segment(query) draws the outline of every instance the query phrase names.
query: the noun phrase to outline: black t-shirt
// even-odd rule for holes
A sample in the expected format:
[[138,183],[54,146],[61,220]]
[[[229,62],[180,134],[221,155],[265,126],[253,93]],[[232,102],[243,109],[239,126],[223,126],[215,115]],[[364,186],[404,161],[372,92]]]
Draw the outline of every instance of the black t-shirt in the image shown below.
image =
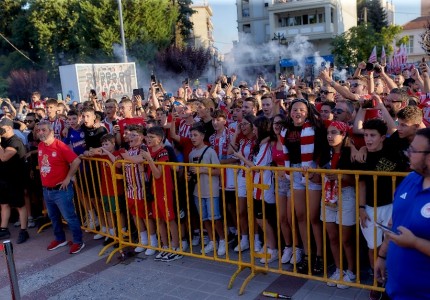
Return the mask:
[[285,146],[287,147],[289,155],[290,160],[290,164],[297,164],[301,163],[301,136],[302,126],[291,126],[287,132],[286,134],[285,141]]
[[205,122],[202,119],[201,123],[204,125],[205,131],[205,135],[204,140],[205,142],[209,142],[209,137],[215,133],[214,126],[213,128],[212,120]]
[[10,148],[14,148],[17,152],[9,160],[5,161],[0,161],[0,178],[12,184],[16,185],[17,183],[22,181],[24,168],[25,166],[24,157],[26,153],[25,147],[23,143],[20,138],[15,135],[13,135],[10,139],[1,138],[1,146],[3,149]]
[[102,136],[108,133],[107,129],[103,126],[101,126],[97,128],[90,128],[86,127],[83,123],[83,125],[81,125],[81,130],[84,132],[85,136],[86,149],[95,148],[101,147],[101,142],[100,140]]
[[[407,170],[407,165],[404,164],[398,154],[385,146],[384,146],[382,150],[374,152],[368,152],[366,162],[362,164],[356,164],[355,168],[359,170],[393,172],[402,172]],[[393,186],[392,177],[388,176],[377,176],[377,185],[376,202],[377,206],[384,206],[392,203],[393,197]],[[366,188],[366,204],[372,207],[374,206],[374,180],[372,175],[362,175],[358,177],[360,181],[364,181]],[[398,177],[396,181],[396,186],[398,186],[403,178]]]
[[407,165],[409,171],[409,159],[406,153],[407,149],[409,148],[410,144],[409,140],[406,138],[400,138],[397,130],[392,135],[384,140],[384,146],[386,149],[390,149],[390,152],[395,152],[395,155],[398,156],[401,161],[400,163],[403,165]]

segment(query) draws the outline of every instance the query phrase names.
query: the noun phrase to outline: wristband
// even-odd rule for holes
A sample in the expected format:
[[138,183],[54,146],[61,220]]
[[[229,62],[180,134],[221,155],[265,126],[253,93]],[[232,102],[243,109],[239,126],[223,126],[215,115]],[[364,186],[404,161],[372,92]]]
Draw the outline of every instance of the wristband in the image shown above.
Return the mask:
[[363,205],[359,205],[359,209],[364,209],[367,208]]
[[379,254],[376,256],[382,259],[386,260],[386,257]]
[[330,82],[330,86],[334,87],[334,86],[336,82],[333,80]]

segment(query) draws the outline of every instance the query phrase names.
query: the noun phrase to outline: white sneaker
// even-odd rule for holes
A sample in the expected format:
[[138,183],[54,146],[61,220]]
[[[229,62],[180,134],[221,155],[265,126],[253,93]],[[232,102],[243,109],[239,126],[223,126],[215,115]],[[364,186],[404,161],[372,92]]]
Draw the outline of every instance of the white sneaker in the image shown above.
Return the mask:
[[198,246],[200,243],[200,235],[198,235],[194,234],[192,240],[192,245],[194,246]]
[[21,225],[20,221],[18,221],[14,223],[14,227],[20,227]]
[[270,263],[278,259],[278,250],[276,249],[272,249],[268,248],[267,250],[267,254],[265,254],[265,257],[261,258],[260,261],[261,264]]
[[259,240],[255,240],[254,245],[254,251],[257,253],[261,253],[261,252],[263,249],[262,244]]
[[156,252],[156,250],[148,248],[148,249],[145,250],[145,255],[147,256],[151,256],[155,254]]
[[[338,281],[340,278],[340,271],[337,267],[335,271],[329,278],[331,280]],[[336,283],[332,282],[327,282],[327,286],[334,287],[337,285]]]
[[284,264],[288,263],[291,259],[293,255],[293,248],[291,247],[285,247],[283,251],[283,254],[281,260],[282,264]]
[[240,241],[240,244],[235,247],[234,250],[236,252],[242,252],[249,249],[249,241],[242,238]]
[[[347,270],[348,271],[344,272],[343,281],[346,282],[354,282],[356,278],[356,277],[351,271]],[[347,285],[337,284],[337,288],[342,289],[347,289],[351,287]]]
[[36,226],[36,224],[33,217],[29,217],[28,220],[28,222],[27,227],[30,228],[35,228]]
[[182,245],[182,251],[184,252],[188,250],[189,246],[189,245],[187,240],[183,240],[181,241]]
[[226,253],[226,244],[225,240],[220,240],[219,243],[217,253],[218,256],[224,256]]
[[139,253],[143,252],[144,250],[145,252],[145,248],[141,247],[136,247],[134,250],[134,252]]
[[[93,239],[96,240],[98,240],[104,238],[105,236],[101,234],[98,234],[94,235]],[[105,233],[107,232],[106,227],[102,227],[101,230],[101,232]]]
[[294,256],[293,254],[290,260],[290,264],[294,264],[295,263],[297,264],[301,262],[302,258],[302,249],[296,247],[295,254],[295,259],[294,261]]
[[216,247],[216,243],[215,245],[213,241],[210,241],[201,251],[202,254],[207,254],[214,251]]

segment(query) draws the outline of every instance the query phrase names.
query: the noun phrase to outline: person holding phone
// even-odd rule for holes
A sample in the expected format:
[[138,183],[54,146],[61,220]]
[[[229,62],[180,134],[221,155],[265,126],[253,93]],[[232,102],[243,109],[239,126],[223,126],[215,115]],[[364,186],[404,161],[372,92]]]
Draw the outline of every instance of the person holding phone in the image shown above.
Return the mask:
[[412,172],[401,183],[396,190],[393,201],[392,228],[396,233],[385,232],[386,238],[380,248],[375,266],[375,276],[380,281],[386,281],[386,291],[391,299],[430,299],[429,271],[430,267],[430,152],[430,128],[426,128],[418,130],[408,150]]

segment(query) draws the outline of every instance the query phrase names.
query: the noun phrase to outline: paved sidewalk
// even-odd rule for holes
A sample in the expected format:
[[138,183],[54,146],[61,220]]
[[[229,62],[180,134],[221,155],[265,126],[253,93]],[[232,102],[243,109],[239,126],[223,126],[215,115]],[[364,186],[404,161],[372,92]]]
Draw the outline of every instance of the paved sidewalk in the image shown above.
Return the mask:
[[[68,246],[52,251],[47,251],[46,247],[53,238],[52,229],[48,228],[45,232],[37,235],[34,228],[30,230],[30,240],[24,244],[18,245],[14,244],[14,256],[19,275],[19,283],[22,299],[170,299],[244,299],[268,299],[261,295],[262,291],[267,290],[293,296],[293,299],[321,299],[325,300],[368,299],[368,291],[352,288],[345,290],[327,287],[325,283],[274,274],[258,275],[249,283],[242,296],[237,295],[244,280],[249,274],[249,269],[242,272],[235,281],[232,290],[227,289],[230,278],[236,269],[233,265],[188,257],[168,263],[154,261],[152,257],[137,256],[120,263],[115,255],[111,263],[106,264],[107,253],[100,257],[98,253],[102,248],[101,241],[94,241],[91,234],[84,234],[86,246],[81,253],[74,255],[68,254]],[[0,254],[0,300],[10,299],[9,280],[7,274],[4,254]],[[12,243],[16,240],[18,230],[12,229]]]

